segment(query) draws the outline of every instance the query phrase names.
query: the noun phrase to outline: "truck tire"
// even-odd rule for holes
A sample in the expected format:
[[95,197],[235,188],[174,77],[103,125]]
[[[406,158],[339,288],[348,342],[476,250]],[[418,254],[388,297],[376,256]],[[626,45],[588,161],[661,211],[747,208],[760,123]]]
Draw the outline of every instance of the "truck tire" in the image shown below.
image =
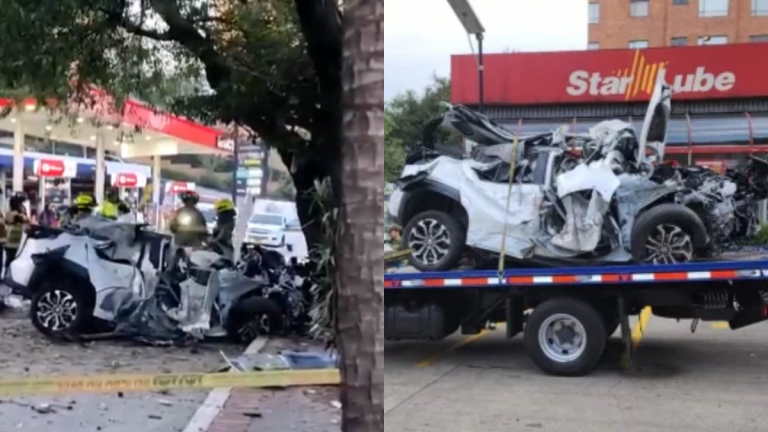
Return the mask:
[[620,325],[620,320],[618,311],[615,307],[603,306],[600,309],[601,314],[604,321],[604,326],[606,330],[606,339],[610,339],[611,336],[616,332]]
[[[692,210],[682,205],[669,203],[658,205],[642,213],[635,221],[631,234],[630,242],[633,261],[637,263],[658,264],[684,263],[694,260],[696,251],[706,246],[708,240],[705,226],[697,214]],[[651,248],[657,248],[656,252]]]
[[528,319],[525,329],[525,340],[528,353],[533,362],[545,373],[557,376],[584,376],[594,369],[604,353],[607,339],[604,319],[601,313],[589,303],[577,299],[567,298],[560,298],[546,301],[535,308]]
[[[461,260],[466,240],[466,234],[463,227],[455,217],[440,211],[427,211],[416,215],[408,223],[403,231],[402,247],[413,249],[412,253],[408,255],[408,260],[411,265],[420,271],[426,272],[451,270],[457,266]],[[428,245],[422,242],[429,240],[433,242]]]

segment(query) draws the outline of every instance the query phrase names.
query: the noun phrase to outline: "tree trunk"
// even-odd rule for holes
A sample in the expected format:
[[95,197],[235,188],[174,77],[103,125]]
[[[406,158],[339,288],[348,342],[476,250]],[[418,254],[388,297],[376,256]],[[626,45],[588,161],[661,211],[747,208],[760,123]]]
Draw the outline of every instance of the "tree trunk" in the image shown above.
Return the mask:
[[345,4],[344,65],[343,71],[344,95],[342,166],[339,225],[340,237],[337,255],[338,319],[337,343],[341,357],[341,402],[343,407],[342,432],[367,432],[384,431],[383,397],[384,389],[383,297],[384,175],[384,111],[383,107],[384,75],[384,0],[348,0]]

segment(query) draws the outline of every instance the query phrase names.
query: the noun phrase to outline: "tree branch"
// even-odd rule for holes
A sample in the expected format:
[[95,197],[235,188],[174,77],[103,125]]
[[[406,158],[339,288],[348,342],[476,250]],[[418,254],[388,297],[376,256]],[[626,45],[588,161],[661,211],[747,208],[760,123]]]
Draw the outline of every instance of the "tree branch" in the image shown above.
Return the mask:
[[341,91],[341,79],[339,71],[342,67],[342,43],[343,39],[342,16],[337,4],[334,0],[295,0],[296,8],[306,43],[308,54],[314,65],[322,92],[325,96],[337,94],[340,98]]
[[152,30],[142,28],[141,25],[131,22],[123,13],[101,8],[101,13],[102,11],[106,17],[107,23],[122,28],[126,31],[134,35],[148,38],[159,41],[168,41],[172,40],[169,34]]

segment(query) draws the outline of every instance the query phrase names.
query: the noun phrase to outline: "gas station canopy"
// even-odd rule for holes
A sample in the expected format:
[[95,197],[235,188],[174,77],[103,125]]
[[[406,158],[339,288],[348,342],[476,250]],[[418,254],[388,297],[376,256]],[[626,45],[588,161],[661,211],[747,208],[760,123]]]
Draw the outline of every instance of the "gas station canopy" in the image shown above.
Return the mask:
[[[18,103],[11,99],[0,99],[0,109],[10,113],[0,119],[0,130],[13,131],[13,189],[18,191],[23,187],[25,162],[24,151],[25,137],[29,136],[77,144],[95,149],[95,194],[98,200],[103,199],[105,182],[117,187],[140,188],[147,185],[147,176],[152,178],[153,202],[159,201],[161,157],[183,154],[231,154],[232,150],[223,144],[224,131],[198,124],[188,119],[157,111],[142,103],[134,100],[126,100],[121,110],[116,107],[111,97],[101,90],[91,89],[88,103],[71,102],[66,104],[50,100],[42,107],[32,98]],[[62,156],[41,154],[34,161],[33,171],[37,176],[71,178],[78,177],[79,163]],[[153,161],[151,172],[131,168],[137,165],[106,161],[107,153],[125,159],[152,157]]]

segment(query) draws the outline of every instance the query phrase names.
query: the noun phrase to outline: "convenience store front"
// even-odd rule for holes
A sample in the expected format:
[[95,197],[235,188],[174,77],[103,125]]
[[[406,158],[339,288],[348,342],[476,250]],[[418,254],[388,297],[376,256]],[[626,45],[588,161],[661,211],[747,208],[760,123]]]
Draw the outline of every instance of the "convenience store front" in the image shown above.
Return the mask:
[[[484,57],[484,111],[490,118],[523,135],[545,132],[566,124],[571,132],[583,133],[600,121],[614,118],[625,119],[639,130],[656,78],[661,77],[673,87],[672,117],[667,140],[667,158],[684,163],[696,163],[720,169],[737,164],[751,154],[764,156],[768,151],[768,80],[764,77],[768,66],[768,42],[729,45],[656,48],[637,50],[604,50],[534,53],[489,54]],[[478,79],[476,58],[471,55],[454,55],[451,60],[451,103],[474,107],[478,105]]]

